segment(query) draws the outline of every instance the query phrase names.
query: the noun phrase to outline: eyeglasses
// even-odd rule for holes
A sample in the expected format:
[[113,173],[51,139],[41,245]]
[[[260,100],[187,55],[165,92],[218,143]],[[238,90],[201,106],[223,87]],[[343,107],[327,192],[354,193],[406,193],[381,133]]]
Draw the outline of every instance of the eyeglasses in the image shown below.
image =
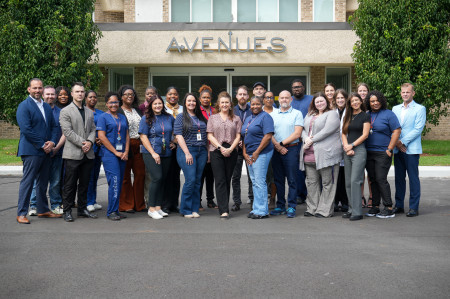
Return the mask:
[[112,101],[114,102],[109,102],[106,104],[111,105],[118,105],[119,103],[119,101]]
[[134,96],[134,93],[126,93],[124,94],[123,95],[123,96],[130,97],[130,96]]
[[299,89],[304,88],[304,86],[292,86],[292,89]]
[[273,101],[274,97],[263,97],[266,99],[272,99]]

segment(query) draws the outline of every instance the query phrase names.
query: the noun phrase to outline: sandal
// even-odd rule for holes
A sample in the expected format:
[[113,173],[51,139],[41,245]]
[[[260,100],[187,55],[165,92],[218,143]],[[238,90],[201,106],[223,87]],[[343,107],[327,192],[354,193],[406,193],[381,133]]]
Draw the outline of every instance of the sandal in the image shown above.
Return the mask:
[[366,200],[364,196],[362,198],[362,208],[366,208],[367,206]]
[[208,202],[207,205],[208,208],[213,208],[218,209],[218,208],[214,201],[210,201],[212,202]]

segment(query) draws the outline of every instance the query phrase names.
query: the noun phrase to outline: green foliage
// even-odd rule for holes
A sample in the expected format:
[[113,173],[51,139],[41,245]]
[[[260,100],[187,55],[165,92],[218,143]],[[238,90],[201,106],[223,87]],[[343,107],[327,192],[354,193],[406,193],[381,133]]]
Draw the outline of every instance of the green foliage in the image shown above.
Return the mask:
[[101,35],[100,31],[93,21],[92,16],[95,0],[73,0],[69,1],[61,0],[5,0],[0,3],[0,118],[12,123],[17,123],[15,115],[18,104],[26,98],[28,82],[31,78],[37,77],[42,79],[45,85],[63,86],[71,86],[72,82],[79,81],[85,83],[86,88],[96,89],[101,81],[102,75],[97,65],[98,57],[97,42]]
[[359,0],[359,7],[355,14],[348,19],[360,40],[355,44],[352,56],[355,63],[356,74],[359,80],[368,84],[370,88],[382,91],[388,99],[390,107],[402,102],[400,95],[400,86],[405,82],[414,83],[416,93],[414,100],[427,108],[427,122],[436,126],[439,122],[439,116],[448,116],[448,111],[450,79],[450,58],[449,45],[450,31],[448,23],[450,19],[450,5],[448,0]]

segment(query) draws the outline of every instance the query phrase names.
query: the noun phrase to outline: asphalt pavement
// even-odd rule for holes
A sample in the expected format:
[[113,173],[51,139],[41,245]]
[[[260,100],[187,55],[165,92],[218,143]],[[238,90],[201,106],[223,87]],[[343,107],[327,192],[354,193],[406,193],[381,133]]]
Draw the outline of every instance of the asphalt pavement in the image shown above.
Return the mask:
[[[153,220],[144,213],[127,214],[129,218],[116,222],[106,219],[107,185],[104,176],[99,180],[98,201],[104,208],[99,213],[99,219],[77,219],[72,223],[66,223],[61,219],[44,219],[30,217],[31,225],[16,224],[17,197],[20,176],[0,176],[0,298],[149,298],[415,298],[448,298],[450,290],[450,199],[449,190],[450,178],[422,177],[422,197],[419,217],[408,218],[403,214],[391,219],[366,218],[361,221],[350,222],[338,213],[330,219],[304,218],[305,204],[299,206],[294,220],[279,216],[261,220],[248,219],[249,205],[244,203],[241,212],[232,212],[230,220],[221,220],[216,209],[206,209],[199,219],[185,219],[173,213],[167,219]],[[246,178],[241,178],[243,201],[247,193]]]

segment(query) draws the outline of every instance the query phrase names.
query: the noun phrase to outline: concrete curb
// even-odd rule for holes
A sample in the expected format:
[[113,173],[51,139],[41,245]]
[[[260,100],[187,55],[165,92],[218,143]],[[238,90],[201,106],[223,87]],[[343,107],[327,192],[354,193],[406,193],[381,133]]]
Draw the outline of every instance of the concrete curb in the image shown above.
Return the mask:
[[[433,177],[442,178],[450,178],[450,166],[419,166],[419,173],[420,177],[427,178]],[[22,166],[0,166],[0,176],[22,176]],[[394,177],[394,166],[392,166],[389,172],[388,177]],[[100,176],[105,176],[104,175],[103,165],[100,172]],[[243,164],[243,174],[246,175],[246,169]]]

